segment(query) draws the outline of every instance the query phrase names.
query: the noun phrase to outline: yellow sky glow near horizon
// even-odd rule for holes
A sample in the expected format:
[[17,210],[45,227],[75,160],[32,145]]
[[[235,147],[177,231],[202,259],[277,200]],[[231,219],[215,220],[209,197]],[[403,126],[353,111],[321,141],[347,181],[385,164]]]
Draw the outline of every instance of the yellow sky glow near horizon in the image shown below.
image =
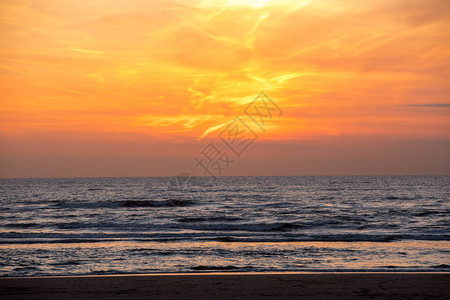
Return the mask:
[[[149,138],[176,146],[216,135],[222,125],[241,115],[246,104],[263,90],[283,109],[283,116],[270,123],[267,131],[260,136],[261,140],[284,143],[301,140],[321,140],[337,137],[369,137],[399,139],[449,141],[450,65],[450,6],[447,1],[401,0],[390,1],[272,0],[198,0],[112,1],[10,0],[0,2],[0,88],[1,92],[0,135],[4,160],[11,154],[17,153],[25,142],[30,144],[29,155],[35,150],[55,154],[54,150],[45,150],[50,140],[55,141],[69,137],[75,143],[92,139],[105,141]],[[79,153],[88,153],[88,146],[79,146]],[[155,151],[155,157],[165,152],[164,148]],[[126,157],[128,149],[120,153]]]

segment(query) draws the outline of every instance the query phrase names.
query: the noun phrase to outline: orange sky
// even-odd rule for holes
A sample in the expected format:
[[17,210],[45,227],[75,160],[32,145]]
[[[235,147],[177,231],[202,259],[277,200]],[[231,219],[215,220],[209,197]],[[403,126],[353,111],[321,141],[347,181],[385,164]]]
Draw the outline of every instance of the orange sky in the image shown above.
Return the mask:
[[53,0],[6,0],[0,2],[0,177],[141,176],[170,176],[183,171],[195,173],[194,157],[212,140],[216,140],[223,127],[213,130],[239,116],[246,116],[242,109],[261,91],[265,91],[283,111],[283,116],[271,120],[265,132],[258,132],[259,138],[230,169],[226,175],[353,174],[450,174],[450,2],[426,0],[401,1],[313,0],[160,0],[73,1]]

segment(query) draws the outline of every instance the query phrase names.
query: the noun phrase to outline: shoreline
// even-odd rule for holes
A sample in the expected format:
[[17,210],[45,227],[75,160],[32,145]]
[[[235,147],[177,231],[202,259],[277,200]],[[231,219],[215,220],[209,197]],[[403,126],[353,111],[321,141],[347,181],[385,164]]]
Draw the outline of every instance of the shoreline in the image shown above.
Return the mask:
[[131,298],[136,299],[146,298],[167,299],[181,298],[194,299],[209,299],[213,297],[226,298],[267,298],[288,299],[302,297],[313,299],[343,298],[358,299],[384,299],[388,298],[403,299],[422,299],[426,298],[447,299],[450,294],[450,273],[444,272],[354,272],[262,273],[248,273],[223,272],[219,273],[178,273],[95,275],[39,277],[0,277],[0,295],[5,299],[62,299],[92,299],[96,298],[115,299]]
[[245,275],[316,275],[325,274],[323,275],[333,274],[422,274],[424,275],[429,274],[450,275],[450,271],[373,271],[347,271],[291,271],[269,272],[259,271],[261,272],[236,272],[232,271],[228,272],[207,272],[209,271],[201,272],[181,272],[143,273],[137,273],[99,274],[64,275],[22,276],[11,277],[7,276],[0,277],[0,280],[5,279],[19,279],[34,278],[38,279],[53,278],[73,278],[96,277],[115,277],[122,276],[126,277],[129,276],[133,277],[146,276],[187,276],[218,275],[222,276]]

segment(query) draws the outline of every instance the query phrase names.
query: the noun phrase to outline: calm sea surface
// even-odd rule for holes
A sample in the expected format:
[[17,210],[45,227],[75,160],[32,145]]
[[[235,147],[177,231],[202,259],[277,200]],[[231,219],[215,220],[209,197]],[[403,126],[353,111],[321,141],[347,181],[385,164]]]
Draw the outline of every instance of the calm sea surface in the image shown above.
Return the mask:
[[450,176],[356,176],[304,177],[300,177],[146,178],[5,179],[0,179],[0,276],[23,276],[220,271],[256,272],[273,271],[450,271]]

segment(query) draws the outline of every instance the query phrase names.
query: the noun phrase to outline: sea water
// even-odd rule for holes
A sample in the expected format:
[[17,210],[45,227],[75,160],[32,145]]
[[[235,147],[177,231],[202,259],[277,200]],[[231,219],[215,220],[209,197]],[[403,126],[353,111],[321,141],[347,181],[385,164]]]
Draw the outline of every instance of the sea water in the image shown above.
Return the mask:
[[72,178],[38,179],[0,179],[0,276],[24,276],[192,272],[263,272],[312,271],[419,271],[423,272],[450,271],[450,176],[338,176],[222,177],[218,178],[181,176],[160,178]]

